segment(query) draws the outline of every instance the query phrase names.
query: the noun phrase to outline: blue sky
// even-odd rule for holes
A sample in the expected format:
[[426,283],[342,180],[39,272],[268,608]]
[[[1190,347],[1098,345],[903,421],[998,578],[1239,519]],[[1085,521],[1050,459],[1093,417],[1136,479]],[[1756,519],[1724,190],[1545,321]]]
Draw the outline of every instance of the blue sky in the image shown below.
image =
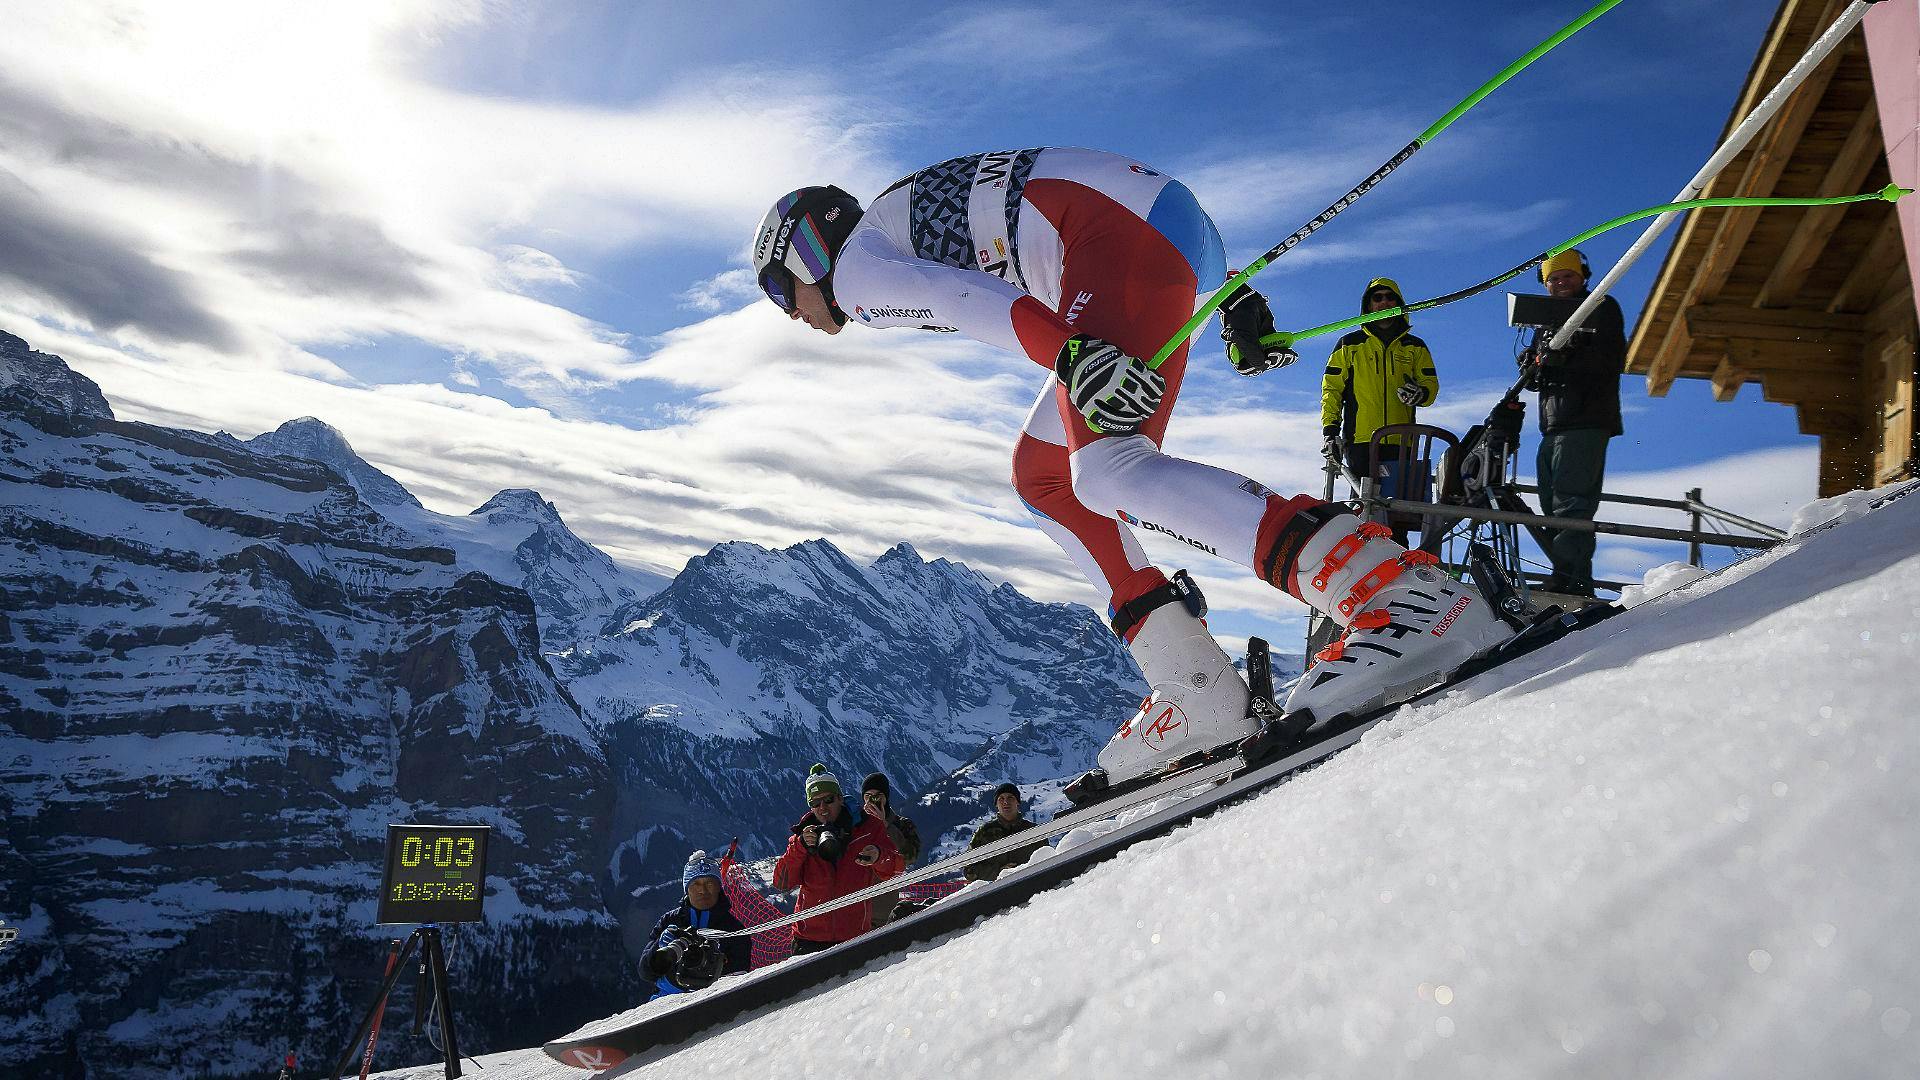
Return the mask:
[[[904,330],[812,337],[756,298],[743,267],[746,242],[771,200],[799,184],[833,182],[866,197],[913,168],[963,152],[1045,144],[1091,145],[1131,154],[1186,180],[1219,222],[1233,263],[1245,262],[1316,213],[1484,79],[1585,8],[1583,3],[1381,3],[1301,14],[1254,5],[286,4],[98,3],[27,8],[0,48],[0,226],[0,324],[97,379],[123,417],[250,435],[302,414],[320,415],[437,510],[464,514],[501,486],[537,487],[581,533],[623,560],[666,572],[725,539],[782,545],[821,535],[865,558],[903,539],[1051,600],[1099,601],[1025,518],[1006,483],[1007,454],[1041,374],[1026,361]],[[1769,5],[1629,0],[1490,98],[1344,215],[1259,278],[1285,328],[1351,315],[1369,276],[1392,275],[1415,297],[1444,293],[1487,276],[1602,220],[1667,199],[1696,171],[1722,130],[1770,15]],[[1814,443],[1751,386],[1729,405],[1684,381],[1662,400],[1627,379],[1627,435],[1613,444],[1609,488],[1672,496],[1698,483],[1710,501],[1779,522],[1814,490]],[[1281,490],[1316,490],[1318,376],[1330,341],[1308,343],[1299,366],[1250,381],[1228,372],[1208,332],[1169,437],[1169,449],[1242,470]],[[1514,345],[1499,292],[1416,318],[1444,381],[1431,421],[1464,430],[1512,378]],[[1293,635],[1300,609],[1229,565],[1151,545],[1170,565],[1190,564],[1215,599],[1221,636]],[[1672,546],[1602,542],[1601,573],[1627,577],[1685,553]],[[1658,266],[1648,258],[1618,291],[1632,323]],[[1637,233],[1626,228],[1586,249],[1604,267]]]

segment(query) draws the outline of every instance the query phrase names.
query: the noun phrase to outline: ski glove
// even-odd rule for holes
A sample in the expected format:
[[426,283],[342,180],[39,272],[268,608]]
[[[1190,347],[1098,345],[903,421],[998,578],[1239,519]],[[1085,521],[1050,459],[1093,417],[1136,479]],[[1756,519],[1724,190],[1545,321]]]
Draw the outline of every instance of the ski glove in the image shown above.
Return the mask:
[[1142,360],[1101,339],[1087,335],[1074,335],[1064,343],[1056,359],[1056,375],[1067,390],[1070,402],[1083,414],[1090,429],[1099,434],[1132,435],[1155,412],[1166,390],[1166,380]]
[[1243,282],[1220,305],[1222,324],[1221,337],[1226,344],[1228,357],[1237,372],[1244,376],[1253,376],[1289,365],[1298,360],[1298,354],[1283,345],[1265,343],[1262,339],[1275,334],[1274,318],[1264,297]]
[[1400,402],[1409,407],[1417,407],[1423,403],[1425,396],[1425,390],[1416,383],[1410,380],[1402,385],[1395,393]]
[[1323,429],[1323,436],[1322,455],[1330,462],[1336,463],[1342,461],[1343,453],[1337,426],[1330,426]]

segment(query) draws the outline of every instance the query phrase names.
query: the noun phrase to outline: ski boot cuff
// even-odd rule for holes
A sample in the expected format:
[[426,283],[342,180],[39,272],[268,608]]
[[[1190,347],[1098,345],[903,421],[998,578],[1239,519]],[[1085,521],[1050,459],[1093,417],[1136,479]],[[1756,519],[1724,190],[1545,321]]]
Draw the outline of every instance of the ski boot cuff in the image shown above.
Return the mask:
[[1300,553],[1310,539],[1326,524],[1351,512],[1344,504],[1329,503],[1304,495],[1285,500],[1277,495],[1270,495],[1256,534],[1253,566],[1266,582],[1299,599],[1306,600],[1299,587],[1297,571]]

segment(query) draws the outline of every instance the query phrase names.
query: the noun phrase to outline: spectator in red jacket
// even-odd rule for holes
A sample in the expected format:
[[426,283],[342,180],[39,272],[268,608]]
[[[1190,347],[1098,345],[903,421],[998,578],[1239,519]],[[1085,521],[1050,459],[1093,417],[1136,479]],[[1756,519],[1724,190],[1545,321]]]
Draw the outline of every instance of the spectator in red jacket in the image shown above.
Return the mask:
[[[793,827],[788,849],[775,863],[772,883],[777,890],[800,889],[795,911],[802,911],[893,877],[905,866],[882,820],[849,808],[837,779],[821,764],[812,766],[804,787],[810,810]],[[871,904],[858,902],[798,923],[793,940],[794,955],[816,952],[864,933],[871,928]]]

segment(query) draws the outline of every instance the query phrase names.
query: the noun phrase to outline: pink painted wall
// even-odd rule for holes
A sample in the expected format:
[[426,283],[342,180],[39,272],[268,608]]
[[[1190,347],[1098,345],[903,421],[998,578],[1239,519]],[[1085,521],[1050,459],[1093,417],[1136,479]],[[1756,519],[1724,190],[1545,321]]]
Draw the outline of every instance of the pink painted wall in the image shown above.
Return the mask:
[[[1883,135],[1893,181],[1903,187],[1920,188],[1920,0],[1890,0],[1875,5],[1865,17],[1863,24]],[[1914,280],[1916,311],[1920,315],[1920,195],[1903,198],[1898,206],[1910,272]]]

